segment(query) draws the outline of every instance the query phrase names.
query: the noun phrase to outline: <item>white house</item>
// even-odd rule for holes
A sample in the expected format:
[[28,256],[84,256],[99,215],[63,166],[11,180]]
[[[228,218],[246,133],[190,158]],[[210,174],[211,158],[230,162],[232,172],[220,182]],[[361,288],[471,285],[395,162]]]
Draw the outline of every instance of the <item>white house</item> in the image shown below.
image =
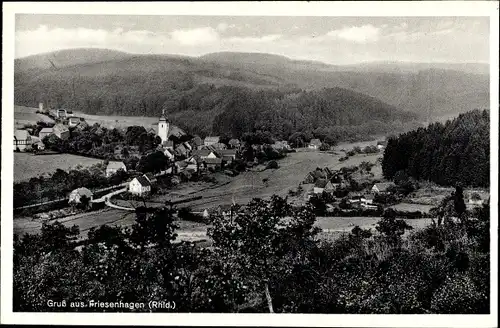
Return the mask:
[[31,146],[32,142],[31,137],[27,130],[21,130],[17,129],[19,130],[15,130],[14,137],[14,150],[25,151],[31,148]]
[[82,201],[82,197],[87,197],[88,201],[92,201],[93,197],[93,193],[88,189],[84,187],[73,190],[70,194],[68,203],[73,204],[80,204]]
[[135,195],[142,196],[146,194],[147,193],[151,192],[151,183],[149,179],[144,176],[140,176],[135,178],[129,183],[129,191],[130,193]]
[[70,132],[67,126],[66,126],[62,124],[56,124],[53,128],[53,133],[59,138],[63,140],[65,140],[69,138],[70,136]]
[[83,120],[85,119],[78,117],[71,116],[73,117],[69,117],[68,124],[69,127],[74,127],[78,125],[81,121],[85,121]]
[[373,185],[372,190],[371,188],[372,193],[378,194],[379,193],[388,193],[388,189],[393,186],[394,186],[394,184],[390,182],[385,182],[387,183],[377,183]]
[[127,171],[125,164],[122,162],[112,161],[114,162],[109,162],[109,163],[106,168],[106,177],[109,177],[116,173],[117,171],[121,169],[125,171]]
[[309,149],[313,149],[315,150],[319,149],[321,145],[321,141],[318,139],[312,139],[309,144],[308,147]]

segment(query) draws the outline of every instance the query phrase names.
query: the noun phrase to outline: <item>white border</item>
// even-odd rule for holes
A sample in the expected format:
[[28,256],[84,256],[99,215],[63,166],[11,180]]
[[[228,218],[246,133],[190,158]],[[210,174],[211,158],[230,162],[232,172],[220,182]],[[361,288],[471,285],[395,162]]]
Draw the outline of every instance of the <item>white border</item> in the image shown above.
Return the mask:
[[[386,326],[413,327],[495,327],[497,323],[497,307],[498,261],[497,256],[498,234],[498,110],[498,49],[499,13],[497,1],[469,1],[399,2],[257,2],[236,2],[218,3],[214,2],[192,3],[126,3],[122,2],[76,3],[47,3],[23,2],[3,4],[2,105],[2,144],[2,186],[1,227],[1,313],[0,322],[14,324],[68,324],[91,325],[101,324],[116,325],[191,325],[196,326],[211,325],[254,326],[297,326],[382,327]],[[490,16],[490,43],[491,147],[490,151],[491,173],[491,230],[492,234],[491,251],[491,315],[358,315],[248,314],[144,314],[116,313],[110,314],[12,313],[12,248],[13,230],[12,217],[13,151],[12,147],[13,123],[14,13],[83,14],[175,15],[252,16],[412,16]]]

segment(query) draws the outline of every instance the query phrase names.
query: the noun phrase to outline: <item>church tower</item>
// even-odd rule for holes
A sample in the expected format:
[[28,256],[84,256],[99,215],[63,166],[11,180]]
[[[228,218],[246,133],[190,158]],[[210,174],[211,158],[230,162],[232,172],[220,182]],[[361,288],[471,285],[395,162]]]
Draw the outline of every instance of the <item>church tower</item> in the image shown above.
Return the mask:
[[163,110],[162,109],[162,114],[159,120],[158,125],[158,135],[161,139],[162,143],[163,144],[168,141],[170,123],[167,119],[165,115],[165,111]]

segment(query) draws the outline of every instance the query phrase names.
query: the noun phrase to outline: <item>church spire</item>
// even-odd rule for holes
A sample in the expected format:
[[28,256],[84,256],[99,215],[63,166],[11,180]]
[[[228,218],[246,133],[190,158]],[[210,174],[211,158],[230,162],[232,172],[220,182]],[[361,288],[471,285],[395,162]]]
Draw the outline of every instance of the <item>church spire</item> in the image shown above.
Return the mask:
[[163,122],[167,122],[168,121],[165,114],[165,109],[162,109],[162,114],[160,118],[160,122],[165,121]]

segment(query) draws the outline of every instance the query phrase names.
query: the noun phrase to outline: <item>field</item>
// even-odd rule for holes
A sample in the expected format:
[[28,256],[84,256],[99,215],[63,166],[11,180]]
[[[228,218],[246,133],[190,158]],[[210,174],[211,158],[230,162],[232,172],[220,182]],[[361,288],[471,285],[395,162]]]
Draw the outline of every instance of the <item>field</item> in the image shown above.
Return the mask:
[[14,105],[14,122],[15,128],[22,128],[26,124],[35,124],[39,121],[43,121],[49,123],[55,123],[52,119],[45,115],[39,114],[36,113],[37,108],[34,108]]
[[78,112],[74,112],[74,115],[80,117],[84,118],[86,122],[90,125],[97,123],[104,127],[109,128],[119,128],[136,125],[143,126],[147,129],[156,127],[158,121],[158,117],[150,117],[128,116],[112,116],[90,115]]
[[419,211],[423,213],[429,213],[430,209],[434,207],[435,206],[422,204],[401,203],[392,206],[390,207],[394,209],[401,211],[408,211],[410,212]]
[[33,177],[50,174],[54,172],[58,169],[67,170],[75,167],[79,165],[86,167],[102,162],[102,160],[67,154],[34,155],[31,153],[14,153],[14,182],[26,181]]

